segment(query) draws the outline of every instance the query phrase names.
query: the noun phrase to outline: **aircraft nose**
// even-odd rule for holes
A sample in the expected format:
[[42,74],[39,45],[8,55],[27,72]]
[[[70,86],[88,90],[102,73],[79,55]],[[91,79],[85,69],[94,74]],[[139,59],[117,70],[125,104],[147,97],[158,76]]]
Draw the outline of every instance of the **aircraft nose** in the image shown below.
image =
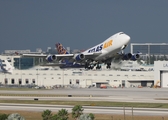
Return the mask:
[[129,43],[131,38],[129,37],[131,36],[125,35],[125,41],[127,45]]

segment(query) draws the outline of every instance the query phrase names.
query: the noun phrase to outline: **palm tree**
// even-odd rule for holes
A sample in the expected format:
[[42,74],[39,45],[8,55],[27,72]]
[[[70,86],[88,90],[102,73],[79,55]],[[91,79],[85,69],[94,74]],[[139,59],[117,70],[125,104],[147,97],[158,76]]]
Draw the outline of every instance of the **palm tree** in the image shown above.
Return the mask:
[[60,109],[62,110],[59,110],[57,115],[59,120],[68,120],[68,110],[64,109]]
[[80,105],[75,105],[72,110],[72,116],[74,119],[78,119],[79,118],[82,113],[83,115],[83,110],[84,110],[82,106]]
[[96,119],[95,118],[94,114],[90,113],[89,116],[91,119],[92,120]]
[[51,120],[59,120],[59,116],[56,114],[54,115],[53,115]]
[[52,116],[52,114],[51,110],[47,110],[49,109],[45,110],[44,110],[42,114],[42,116],[43,120],[51,120]]

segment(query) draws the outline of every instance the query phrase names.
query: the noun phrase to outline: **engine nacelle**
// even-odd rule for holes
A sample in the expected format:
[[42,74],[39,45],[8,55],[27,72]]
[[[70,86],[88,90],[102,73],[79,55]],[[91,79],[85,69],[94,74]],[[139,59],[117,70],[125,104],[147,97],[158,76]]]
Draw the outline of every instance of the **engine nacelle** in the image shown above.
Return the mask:
[[48,62],[51,62],[57,59],[55,55],[48,55],[46,59]]
[[140,54],[134,54],[136,55],[132,55],[131,60],[135,61],[140,58]]
[[83,54],[78,54],[74,56],[74,58],[76,61],[80,61],[85,59],[85,55]]
[[126,53],[128,54],[124,54],[122,59],[124,60],[128,60],[132,58],[132,54],[130,53]]

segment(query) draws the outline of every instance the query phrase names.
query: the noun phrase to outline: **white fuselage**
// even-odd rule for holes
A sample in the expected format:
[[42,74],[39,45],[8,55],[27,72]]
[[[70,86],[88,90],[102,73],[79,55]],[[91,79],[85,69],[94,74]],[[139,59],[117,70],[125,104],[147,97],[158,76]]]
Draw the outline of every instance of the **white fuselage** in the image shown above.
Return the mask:
[[116,53],[121,51],[123,47],[123,46],[127,46],[130,40],[130,37],[124,33],[122,32],[118,32],[120,33],[117,33],[107,39],[103,42],[83,52],[83,54],[92,53],[101,52],[101,54],[92,59],[97,61],[101,60],[105,60],[114,56],[115,53],[116,55]]

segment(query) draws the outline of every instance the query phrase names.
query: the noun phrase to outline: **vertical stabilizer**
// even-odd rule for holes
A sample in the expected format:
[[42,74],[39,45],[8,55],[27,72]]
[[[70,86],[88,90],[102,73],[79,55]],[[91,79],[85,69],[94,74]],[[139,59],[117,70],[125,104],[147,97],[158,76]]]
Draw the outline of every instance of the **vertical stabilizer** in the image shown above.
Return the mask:
[[9,60],[4,60],[5,64],[6,64],[5,68],[6,72],[11,73],[12,73],[14,68],[8,61]]
[[69,52],[67,52],[67,51],[63,46],[61,43],[57,43],[55,44],[58,54],[69,54]]

